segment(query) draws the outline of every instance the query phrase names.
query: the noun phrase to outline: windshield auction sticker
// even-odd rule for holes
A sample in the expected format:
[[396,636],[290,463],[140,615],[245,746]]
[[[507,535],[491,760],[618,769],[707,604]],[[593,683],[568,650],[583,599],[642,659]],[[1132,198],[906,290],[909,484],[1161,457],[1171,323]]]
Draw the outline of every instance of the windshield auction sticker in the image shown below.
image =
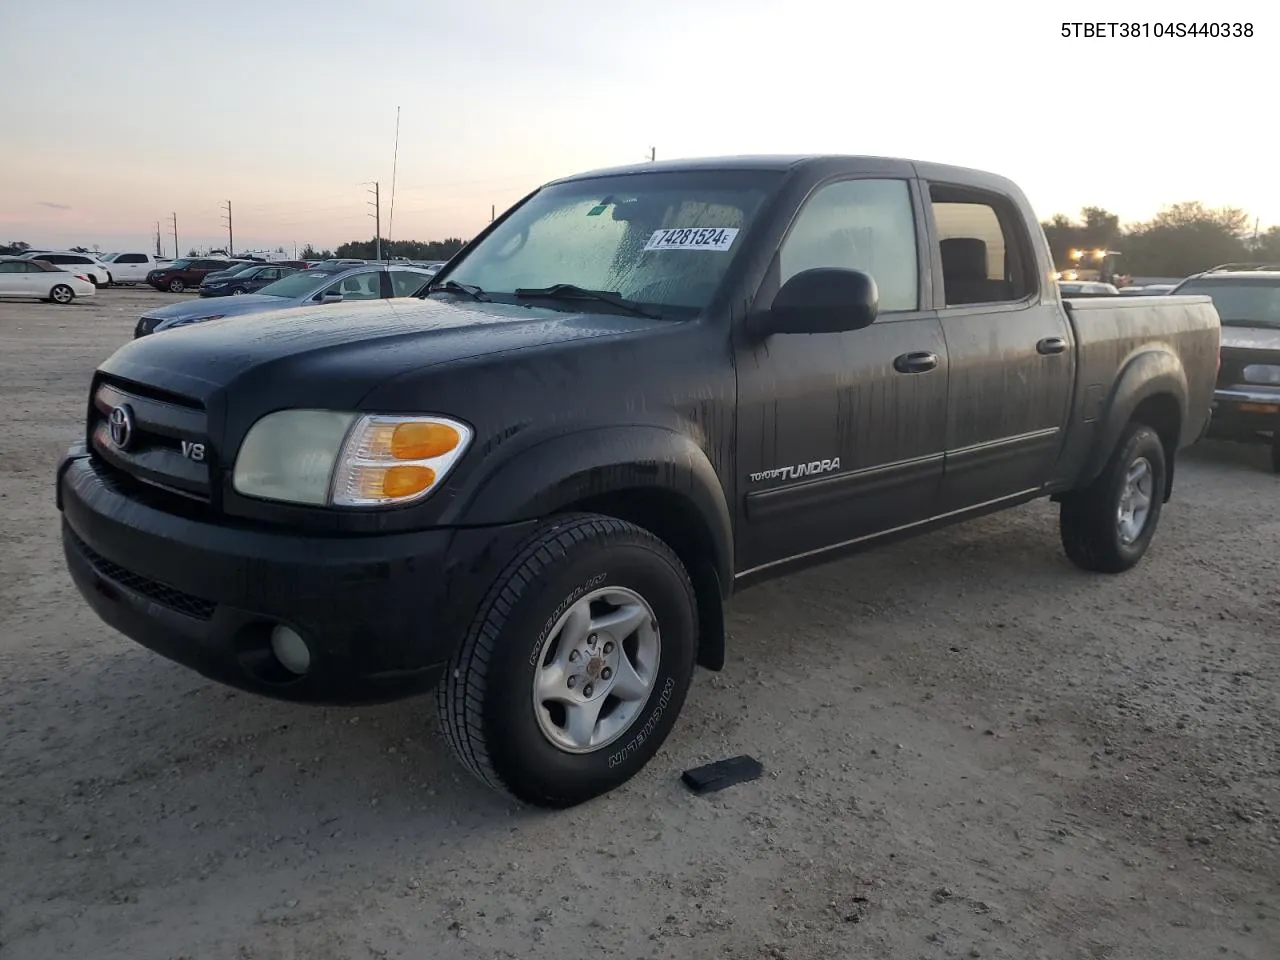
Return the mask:
[[729,250],[739,232],[739,228],[703,228],[691,227],[659,229],[654,232],[644,247],[645,251],[666,250],[708,250],[724,252]]

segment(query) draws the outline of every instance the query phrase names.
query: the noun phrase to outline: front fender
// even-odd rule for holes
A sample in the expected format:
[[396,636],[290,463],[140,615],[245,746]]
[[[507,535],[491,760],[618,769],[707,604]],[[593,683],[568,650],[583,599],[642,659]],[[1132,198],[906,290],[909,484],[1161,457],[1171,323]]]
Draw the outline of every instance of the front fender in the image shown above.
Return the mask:
[[1100,426],[1082,478],[1082,485],[1092,482],[1102,471],[1138,407],[1146,400],[1163,395],[1170,397],[1178,406],[1178,434],[1172,442],[1175,450],[1184,445],[1183,433],[1187,424],[1188,384],[1185,370],[1178,356],[1165,346],[1155,346],[1134,354],[1122,366],[1100,417]]
[[607,427],[582,430],[539,442],[495,465],[448,522],[466,525],[488,525],[545,517],[588,499],[633,490],[654,490],[678,497],[691,507],[702,525],[714,552],[714,566],[722,584],[732,583],[733,544],[731,516],[723,487],[708,457],[692,438],[671,429],[653,426]]

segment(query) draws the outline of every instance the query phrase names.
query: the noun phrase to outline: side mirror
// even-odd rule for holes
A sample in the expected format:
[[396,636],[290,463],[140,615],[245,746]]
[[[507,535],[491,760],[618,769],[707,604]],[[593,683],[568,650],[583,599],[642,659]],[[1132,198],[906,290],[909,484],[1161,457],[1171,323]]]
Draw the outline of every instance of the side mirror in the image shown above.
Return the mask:
[[342,302],[344,296],[339,292],[325,292],[318,298],[321,303],[335,303]]
[[771,308],[757,325],[757,332],[762,336],[792,333],[816,334],[852,331],[862,329],[872,324],[878,315],[878,291],[874,279],[863,271],[840,268],[815,268],[800,272],[789,279],[778,292]]

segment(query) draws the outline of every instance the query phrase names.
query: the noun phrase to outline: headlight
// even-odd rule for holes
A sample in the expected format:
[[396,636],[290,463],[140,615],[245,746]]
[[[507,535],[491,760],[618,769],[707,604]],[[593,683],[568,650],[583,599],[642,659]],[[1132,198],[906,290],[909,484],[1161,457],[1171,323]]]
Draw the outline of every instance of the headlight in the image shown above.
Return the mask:
[[251,428],[240,449],[233,472],[233,485],[239,493],[260,498],[313,505],[359,507],[400,505],[423,499],[439,486],[469,446],[474,433],[466,424],[444,417],[377,416],[318,410],[288,410],[266,415]]
[[1247,382],[1253,384],[1280,385],[1280,365],[1270,365],[1255,364],[1245,366],[1243,370],[1243,379]]

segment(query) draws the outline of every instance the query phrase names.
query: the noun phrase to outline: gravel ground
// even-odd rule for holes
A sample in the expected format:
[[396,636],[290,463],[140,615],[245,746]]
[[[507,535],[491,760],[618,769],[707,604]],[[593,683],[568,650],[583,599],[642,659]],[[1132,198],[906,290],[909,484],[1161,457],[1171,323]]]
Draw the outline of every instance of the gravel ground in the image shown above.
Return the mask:
[[[54,461],[79,431],[92,367],[126,339],[142,306],[169,296],[116,289],[72,306],[0,303],[0,530],[0,957],[257,960],[406,957],[1051,958],[1276,958],[1280,951],[1280,509],[1265,449],[1203,443],[1181,459],[1178,489],[1146,563],[1114,579],[1079,573],[1061,555],[1052,505],[1036,504],[756,588],[731,604],[729,662],[721,675],[700,672],[672,739],[642,775],[614,794],[562,814],[523,810],[469,781],[436,736],[429,699],[358,711],[288,706],[218,687],[124,639],[91,616],[62,568],[52,487]],[[744,751],[764,761],[766,777],[706,798],[690,796],[677,781],[680,769]]]

